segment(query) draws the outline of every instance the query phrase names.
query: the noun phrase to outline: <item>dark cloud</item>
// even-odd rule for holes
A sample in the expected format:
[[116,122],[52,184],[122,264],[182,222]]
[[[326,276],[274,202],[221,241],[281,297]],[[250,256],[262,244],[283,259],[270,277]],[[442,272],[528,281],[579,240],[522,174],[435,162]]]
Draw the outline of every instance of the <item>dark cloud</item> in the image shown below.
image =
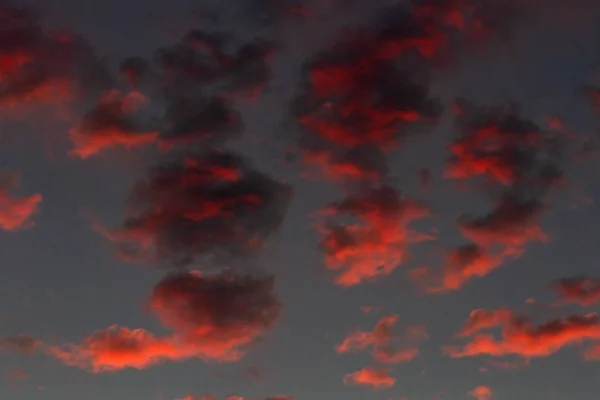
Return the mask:
[[600,302],[600,279],[588,277],[576,277],[572,278],[564,278],[554,283],[553,287],[563,301],[570,303],[578,303],[584,306],[590,306]]
[[290,186],[272,179],[247,165],[245,161],[236,154],[225,151],[214,151],[205,154],[191,155],[184,159],[152,168],[146,177],[135,186],[127,205],[126,216],[121,228],[104,234],[110,239],[120,244],[121,253],[128,257],[173,265],[188,265],[198,257],[209,255],[233,255],[248,254],[261,247],[263,241],[277,229],[281,223],[292,193]]
[[197,90],[208,85],[215,85],[220,90],[232,95],[255,96],[259,94],[271,78],[270,57],[274,54],[275,48],[272,43],[259,39],[236,46],[231,37],[220,33],[211,33],[199,30],[192,30],[183,37],[180,42],[172,46],[159,49],[154,58],[155,63],[164,75],[166,84],[163,88],[167,97],[174,92]]
[[220,145],[226,141],[240,136],[242,131],[242,123],[241,118],[229,102],[222,98],[215,97],[207,98],[199,96],[185,97],[171,99],[165,112],[164,119],[165,129],[161,132],[160,143],[163,148],[168,148],[176,144],[188,144],[201,139],[203,145],[209,148],[215,145]]
[[36,352],[37,348],[41,345],[40,341],[33,337],[28,335],[21,335],[5,338],[0,340],[0,350],[5,350],[17,352],[26,354],[30,355]]
[[128,94],[122,94],[114,89],[103,94],[95,106],[83,116],[78,126],[69,132],[74,146],[72,153],[81,158],[86,158],[107,148],[119,145],[129,148],[154,142],[158,137],[158,127],[152,126],[149,122],[141,123],[135,114],[138,109],[147,100],[140,94],[135,92]]
[[41,20],[36,12],[28,8],[7,6],[0,9],[0,83],[0,107],[11,109],[11,114],[30,104],[64,104],[89,92],[92,88],[96,88],[110,81],[110,74],[91,46],[81,37],[65,31],[52,31],[44,29],[41,25]]

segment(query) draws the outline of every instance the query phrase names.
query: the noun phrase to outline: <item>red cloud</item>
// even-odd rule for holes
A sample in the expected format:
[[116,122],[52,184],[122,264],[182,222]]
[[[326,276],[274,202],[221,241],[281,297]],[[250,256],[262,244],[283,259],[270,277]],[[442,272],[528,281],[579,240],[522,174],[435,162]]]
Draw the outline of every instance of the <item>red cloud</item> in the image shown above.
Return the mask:
[[344,379],[344,383],[348,385],[352,384],[371,387],[372,389],[377,390],[389,388],[395,384],[396,379],[389,376],[389,369],[385,368],[377,368],[367,367],[353,373],[345,375]]
[[322,214],[332,218],[355,217],[360,223],[350,225],[338,223],[321,224],[319,228],[324,236],[321,245],[326,254],[326,264],[329,269],[340,274],[334,280],[341,286],[351,286],[383,276],[389,275],[395,268],[405,260],[407,243],[424,239],[425,237],[414,234],[406,227],[412,222],[429,214],[427,207],[402,197],[392,187],[384,186],[330,205]]
[[[507,310],[488,311],[482,310],[475,310],[458,336],[471,338],[469,342],[463,346],[447,346],[443,348],[444,352],[451,357],[457,358],[484,355],[499,357],[514,355],[528,359],[533,358],[550,356],[567,346],[578,344],[587,341],[600,341],[600,320],[596,314],[589,314],[582,316],[574,315],[563,320],[557,319],[535,326],[527,317],[515,315]],[[496,327],[501,328],[501,338],[497,339],[491,334],[479,331]]]
[[30,219],[37,211],[42,200],[42,196],[39,194],[34,194],[30,196],[20,198],[11,196],[2,189],[0,189],[0,228],[6,230],[15,230],[25,228],[30,228],[36,224]]
[[492,398],[492,392],[490,388],[486,386],[478,386],[468,393],[468,395],[476,399],[477,400],[491,400]]
[[192,357],[221,362],[232,362],[241,359],[253,343],[274,325],[279,316],[281,306],[272,295],[273,281],[269,278],[240,277],[231,275],[201,275],[197,273],[185,273],[169,276],[157,284],[149,300],[149,310],[156,314],[163,324],[175,332],[171,335],[158,337],[144,330],[113,327],[95,334],[78,344],[68,344],[60,346],[45,346],[44,351],[68,365],[88,369],[95,373],[121,370],[125,368],[143,369],[165,361],[182,361]]
[[42,200],[41,194],[36,194],[26,197],[15,197],[9,194],[9,190],[19,186],[20,175],[12,171],[6,171],[0,177],[0,229],[12,231],[13,230],[30,228],[36,224],[30,219],[38,210],[39,204]]
[[154,142],[158,136],[158,132],[133,121],[133,114],[146,100],[141,94],[134,92],[127,94],[122,94],[114,89],[103,94],[96,106],[83,117],[77,128],[72,129],[69,133],[74,146],[72,153],[82,158],[87,158],[107,148],[121,145],[128,148]]
[[[360,350],[361,351],[371,347],[374,359],[383,363],[395,363],[408,362],[419,355],[419,349],[415,345],[419,342],[428,338],[425,327],[417,325],[408,327],[406,335],[400,335],[395,329],[395,325],[397,321],[398,317],[393,315],[382,318],[375,326],[372,332],[357,331],[349,335],[341,344],[335,348],[338,353],[343,353]],[[403,346],[398,347],[397,341],[403,342]]]
[[82,344],[71,344],[60,346],[51,346],[46,349],[47,353],[55,357],[67,365],[91,370],[93,373],[115,371],[127,368],[143,369],[165,361],[181,361],[198,355],[194,348],[183,343],[174,337],[157,337],[142,329],[135,329],[121,328],[114,326],[104,331],[98,332],[84,340]]
[[600,279],[584,277],[577,277],[579,278],[562,279],[554,284],[553,286],[563,300],[570,303],[579,303],[584,306],[590,306],[600,302]]

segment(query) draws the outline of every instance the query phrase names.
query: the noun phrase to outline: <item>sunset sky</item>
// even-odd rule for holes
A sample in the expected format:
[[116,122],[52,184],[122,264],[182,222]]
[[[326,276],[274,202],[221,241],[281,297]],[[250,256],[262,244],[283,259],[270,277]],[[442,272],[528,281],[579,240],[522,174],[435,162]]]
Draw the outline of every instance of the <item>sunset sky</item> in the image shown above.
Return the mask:
[[0,399],[29,400],[597,400],[600,369],[600,215],[596,203],[600,193],[600,4],[595,0],[197,0],[147,1],[0,0],[0,376]]

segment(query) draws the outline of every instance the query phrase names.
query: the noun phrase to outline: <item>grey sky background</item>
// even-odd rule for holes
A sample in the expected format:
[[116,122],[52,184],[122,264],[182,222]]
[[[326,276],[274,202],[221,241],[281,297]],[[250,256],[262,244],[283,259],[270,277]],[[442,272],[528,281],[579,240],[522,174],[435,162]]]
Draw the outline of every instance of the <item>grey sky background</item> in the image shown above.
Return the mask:
[[[524,303],[529,298],[547,302],[555,298],[548,285],[557,278],[581,274],[598,275],[600,216],[597,205],[570,208],[571,203],[583,204],[583,197],[598,198],[597,161],[568,168],[570,186],[551,197],[554,208],[544,219],[543,227],[553,238],[549,244],[531,244],[524,256],[446,296],[421,295],[406,275],[406,270],[436,260],[432,251],[463,242],[452,222],[459,212],[487,209],[489,204],[472,193],[458,193],[440,175],[447,152],[445,146],[452,135],[452,116],[446,113],[443,121],[430,136],[411,138],[393,160],[392,173],[402,191],[431,203],[439,215],[418,225],[440,229],[440,241],[411,247],[412,258],[387,278],[348,289],[336,287],[325,273],[310,215],[341,194],[331,184],[300,179],[298,169],[285,165],[282,151],[293,134],[285,123],[288,102],[295,90],[302,62],[317,49],[325,48],[343,24],[370,20],[383,8],[383,2],[343,1],[330,13],[316,20],[292,17],[282,22],[261,13],[260,1],[120,1],[84,2],[72,0],[19,1],[37,7],[49,26],[65,26],[85,36],[100,54],[115,62],[128,55],[149,55],[157,46],[175,41],[194,24],[193,13],[208,9],[220,16],[224,28],[249,37],[258,32],[283,38],[284,47],[274,60],[274,79],[258,102],[241,106],[248,129],[245,138],[234,146],[252,159],[254,166],[293,184],[295,195],[282,227],[269,241],[258,263],[276,276],[277,293],[284,306],[284,317],[244,359],[234,364],[208,364],[195,359],[179,363],[166,363],[139,371],[130,368],[116,373],[92,374],[43,355],[28,357],[3,353],[0,357],[0,377],[16,368],[27,370],[29,378],[21,382],[0,381],[0,399],[29,400],[109,400],[175,399],[189,393],[260,398],[280,394],[306,400],[467,399],[467,392],[479,385],[490,386],[498,400],[596,399],[600,364],[582,361],[575,346],[546,358],[534,359],[529,366],[516,370],[479,372],[486,358],[451,359],[441,354],[440,346],[454,342],[453,336],[472,309],[508,307],[532,312],[543,320],[554,314]],[[109,150],[84,161],[68,158],[67,125],[48,123],[41,118],[0,123],[1,166],[22,173],[21,194],[40,193],[45,197],[34,228],[16,232],[0,232],[0,337],[25,333],[48,340],[78,342],[91,333],[114,324],[160,333],[162,329],[156,319],[143,311],[143,302],[164,271],[118,262],[111,246],[91,226],[82,213],[86,210],[108,226],[116,226],[122,218],[122,206],[133,184],[155,158],[152,150]],[[525,26],[508,45],[491,46],[486,56],[464,58],[458,71],[435,81],[434,88],[446,101],[459,96],[482,102],[513,101],[522,103],[525,115],[540,119],[558,115],[575,134],[595,137],[600,115],[594,115],[578,90],[584,84],[592,83],[600,65],[600,29],[595,22],[600,13],[591,9],[576,14],[581,23],[571,24],[549,15],[542,26]],[[400,325],[415,323],[426,325],[432,338],[421,345],[421,358],[392,367],[392,375],[399,380],[393,388],[377,392],[343,384],[343,376],[371,364],[368,354],[336,354],[333,347],[357,327],[369,331],[382,315],[400,314]],[[433,176],[429,193],[418,189],[417,170],[424,167],[432,168]],[[259,368],[265,376],[255,380],[243,372],[249,367]],[[381,310],[364,315],[362,306],[378,306]],[[585,187],[581,193],[574,189],[575,184]]]

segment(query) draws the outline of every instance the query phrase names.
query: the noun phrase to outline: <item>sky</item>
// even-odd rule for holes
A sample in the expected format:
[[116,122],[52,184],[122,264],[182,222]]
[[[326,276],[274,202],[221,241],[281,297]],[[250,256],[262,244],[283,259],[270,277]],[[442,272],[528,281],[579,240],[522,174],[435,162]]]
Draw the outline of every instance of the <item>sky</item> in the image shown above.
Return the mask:
[[0,0],[0,376],[0,399],[23,400],[326,400],[589,400],[596,399],[600,359],[600,300],[598,182],[600,147],[600,4],[592,0],[439,0],[383,1],[342,0],[132,1]]

